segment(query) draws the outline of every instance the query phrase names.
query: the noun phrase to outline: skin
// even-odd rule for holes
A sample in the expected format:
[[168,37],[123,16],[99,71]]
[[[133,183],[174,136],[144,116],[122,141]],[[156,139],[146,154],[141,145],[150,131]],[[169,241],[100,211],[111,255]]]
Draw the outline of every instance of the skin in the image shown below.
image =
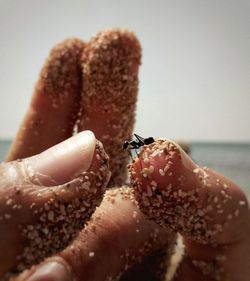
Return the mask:
[[[94,232],[83,230],[73,242],[63,251],[50,259],[57,260],[71,268],[71,274],[78,280],[82,280],[83,276],[85,280],[97,280],[104,279],[110,276],[117,278],[126,270],[139,261],[146,259],[148,265],[150,260],[147,256],[151,254],[159,259],[157,252],[160,250],[161,256],[166,256],[174,241],[175,234],[167,230],[162,230],[155,224],[146,220],[135,203],[131,203],[132,193],[129,200],[123,196],[125,188],[114,187],[120,180],[125,178],[125,169],[129,155],[126,151],[120,152],[120,145],[116,145],[116,150],[111,152],[117,156],[110,159],[110,166],[115,166],[115,162],[119,162],[119,167],[123,167],[120,174],[113,178],[113,188],[116,192],[114,198],[116,202],[111,203],[106,195],[99,208],[93,217]],[[73,133],[76,116],[82,115],[77,122],[80,129],[92,129],[99,139],[103,134],[103,128],[117,117],[108,112],[105,117],[102,112],[96,112],[94,117],[92,113],[78,114],[85,108],[84,99],[79,88],[69,94],[64,95],[64,90],[60,83],[66,80],[68,76],[74,77],[79,75],[77,66],[82,64],[82,55],[85,44],[76,39],[72,42],[68,40],[60,44],[52,50],[52,54],[41,71],[47,75],[41,75],[38,81],[28,110],[21,125],[17,135],[6,157],[6,161],[13,161],[10,163],[21,163],[17,169],[22,170],[23,161],[14,162],[15,159],[35,155],[70,137]],[[102,259],[93,259],[94,263],[89,264],[89,250],[85,243],[94,245],[95,251],[101,257],[106,255],[106,249],[113,249],[109,254],[109,259],[113,258],[114,262],[104,265]],[[1,276],[9,269],[14,262],[17,246],[13,246],[13,239],[8,239],[4,226],[0,232],[6,236],[4,241],[9,243],[5,245],[12,245],[11,254],[5,267],[1,265],[0,270]],[[132,65],[130,72],[133,77],[137,77],[139,61],[137,55]],[[69,68],[75,73],[61,73],[60,69],[53,72],[55,61],[57,65],[62,63],[65,68]],[[126,45],[128,40],[132,40],[130,48],[138,45],[137,40],[133,36],[122,33]],[[150,280],[157,278],[154,270],[147,266],[150,271],[143,269],[143,274]],[[15,233],[19,223],[19,216],[11,219],[10,232]],[[130,248],[130,254],[124,259],[116,257],[121,254],[116,252],[118,244],[121,253]],[[123,277],[123,281],[132,276],[142,275],[142,270],[135,268],[132,273]],[[20,276],[20,280],[25,280],[40,267],[38,266]],[[133,118],[123,128],[125,133],[130,135],[133,125]],[[117,128],[107,127],[105,133],[115,137],[118,133]],[[12,184],[2,174],[2,180],[7,190]],[[57,51],[66,46],[66,55],[61,58]],[[130,108],[133,116],[136,100],[134,96]],[[95,218],[99,213],[102,217],[102,224],[95,222]],[[122,102],[121,109],[117,108],[115,114],[119,114],[119,110],[124,111]],[[89,116],[88,127],[82,125]],[[152,242],[152,236],[158,228],[158,233]],[[29,200],[36,203],[37,199],[35,195]],[[118,233],[115,237],[120,240],[114,244],[114,233]],[[89,270],[93,267],[101,269],[96,272]],[[65,175],[64,167],[62,165],[60,174]],[[103,248],[101,241],[106,241],[107,246]],[[72,246],[78,249],[77,254],[72,250]],[[102,96],[100,92],[97,100],[103,100]],[[29,210],[31,204],[23,202]],[[0,207],[0,213],[4,213],[6,209]],[[16,245],[20,244],[20,239],[16,237]],[[125,138],[129,140],[129,135],[124,135],[121,141]],[[25,192],[26,187],[24,182],[22,187]],[[30,213],[25,215],[30,221]],[[117,68],[115,60],[112,67]],[[75,85],[82,79],[76,79]],[[90,271],[86,277],[86,268]],[[42,186],[45,193],[47,186]],[[109,102],[112,106],[112,101],[109,96]],[[61,79],[53,79],[59,75]],[[107,150],[113,150],[109,145]],[[122,154],[121,160],[117,155]],[[23,174],[19,176],[21,182]],[[120,51],[123,52],[123,44]],[[48,89],[47,84],[52,85]],[[105,139],[105,147],[108,146]],[[77,51],[71,52],[72,48]],[[68,88],[72,90],[72,85]],[[49,276],[45,276],[47,281]],[[5,201],[1,206],[4,207]],[[82,108],[78,107],[80,103]],[[116,98],[114,95],[114,103]],[[163,274],[165,269],[164,265]]]
[[[142,259],[150,253],[154,253],[163,247],[170,246],[175,235],[168,229],[158,228],[155,223],[150,221],[145,218],[133,200],[133,192],[129,198],[123,198],[126,189],[115,188],[115,203],[110,201],[110,191],[105,195],[101,204],[87,225],[79,234],[71,244],[62,251],[46,260],[45,263],[55,261],[66,266],[68,270],[65,281],[74,278],[78,280],[105,280],[108,276],[119,277],[128,264],[133,265],[133,257],[138,257]],[[58,109],[52,111],[51,99],[42,95],[35,90],[32,101],[18,134],[17,138],[13,143],[6,160],[18,164],[14,160],[37,154],[72,135],[72,119],[74,120],[81,96],[77,93],[61,100]],[[228,245],[228,253],[231,257],[230,262],[225,261],[225,269],[234,275],[231,280],[245,280],[249,274],[246,259],[242,253],[244,248],[247,255],[250,242],[249,212],[240,213],[240,223],[242,235],[238,244]],[[196,257],[201,254],[203,259],[211,259],[220,249],[212,249],[208,246],[204,246],[185,239],[188,257]],[[213,280],[204,276],[184,259],[175,280]],[[37,128],[38,135],[42,136],[45,146],[41,147],[40,139],[33,137],[33,129],[21,130],[25,127],[28,129],[33,120],[37,120],[37,116],[42,119],[50,119],[42,126]],[[19,276],[16,280],[26,280],[40,268],[38,264]],[[229,243],[228,238],[239,230],[231,227],[225,237],[221,237],[220,243]],[[233,195],[236,201],[244,196],[234,184],[228,181],[229,186],[236,191]],[[11,243],[13,238],[8,236],[4,240],[10,243],[8,249],[15,254],[17,245]],[[142,255],[138,253],[146,241],[150,241],[151,246]],[[20,139],[31,141],[32,152],[25,146],[20,146]],[[1,182],[6,182],[2,197],[7,192],[9,179],[2,173]],[[128,259],[117,258],[127,249],[132,249]],[[17,215],[10,225],[10,229],[16,229],[20,219]],[[0,240],[6,235],[5,226],[1,225],[0,230]],[[177,161],[175,169],[177,173],[183,173],[183,168]],[[160,230],[157,238],[154,242],[151,237],[156,228]],[[222,176],[211,171],[210,176],[213,181]],[[63,135],[61,130],[54,130],[50,128],[61,128],[63,119],[64,128],[68,128]],[[0,213],[4,213],[5,203],[0,202]],[[0,269],[3,274],[8,266],[0,264]],[[133,215],[135,211],[139,222],[139,236],[137,223]],[[22,182],[22,174],[18,178],[21,183],[21,187],[25,190],[25,186]],[[90,249],[95,253],[94,258],[89,258]],[[192,179],[185,188],[192,189]],[[155,177],[156,181],[161,184],[163,178]],[[40,280],[55,280],[43,276]],[[90,121],[94,124],[96,120],[93,116]],[[28,219],[30,214],[26,213],[24,218]],[[157,168],[158,162],[151,163]],[[11,254],[10,261],[15,257]],[[233,273],[231,269],[236,266]],[[53,112],[48,116],[47,112]],[[35,196],[32,201],[36,200]]]
[[[250,259],[249,255],[250,247],[250,212],[247,198],[239,186],[221,175],[210,169],[198,166],[178,145],[168,140],[164,141],[156,141],[155,143],[144,148],[139,157],[131,166],[132,180],[136,193],[136,197],[142,210],[147,217],[158,222],[164,228],[170,228],[182,234],[185,247],[185,255],[179,267],[174,280],[196,280],[200,281],[215,280],[228,280],[232,281],[241,280],[248,280],[250,275]],[[152,214],[151,210],[155,210],[153,198],[162,192],[167,191],[167,187],[171,184],[171,191],[167,196],[162,198],[163,203],[159,205],[161,212],[157,220],[158,211]],[[148,187],[153,180],[158,184],[149,199],[149,205],[144,203],[143,195],[148,193]],[[208,210],[205,219],[208,225],[205,229],[205,233],[201,234],[195,227],[198,223],[203,223],[203,210]],[[172,148],[167,151],[157,155],[153,154],[156,149],[158,144],[164,146],[170,144]],[[205,264],[204,268],[211,263],[215,264],[215,269],[204,275],[201,268],[197,265]],[[197,219],[195,224],[189,224],[185,225],[186,217],[188,212]],[[194,190],[197,190],[196,202],[188,197],[180,196]],[[222,226],[222,231],[216,231],[210,236],[206,236],[209,229],[213,229],[216,225]],[[148,168],[154,166],[154,170],[146,176],[142,173],[143,169]],[[184,211],[177,214],[177,207],[183,208],[188,201],[190,204]],[[163,170],[169,162],[170,164],[165,174],[158,172]],[[148,154],[148,161],[144,162],[143,151]],[[223,271],[221,272],[216,272],[216,268]],[[170,206],[174,206],[173,211]],[[178,181],[181,177],[182,181]],[[210,210],[205,208],[210,207]]]

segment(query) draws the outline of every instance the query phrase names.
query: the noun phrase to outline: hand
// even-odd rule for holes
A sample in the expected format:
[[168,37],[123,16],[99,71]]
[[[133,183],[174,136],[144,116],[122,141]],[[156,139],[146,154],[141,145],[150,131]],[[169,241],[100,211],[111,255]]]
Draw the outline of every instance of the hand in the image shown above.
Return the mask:
[[83,226],[101,200],[110,176],[108,165],[108,158],[103,149],[102,145],[97,142],[92,132],[85,131],[35,156],[18,161],[0,164],[1,185],[0,210],[1,225],[0,230],[0,246],[5,255],[0,255],[0,274],[2,275],[11,268],[20,271],[67,246],[72,239]]
[[185,254],[174,280],[182,281],[197,280],[195,281],[219,280],[242,281],[249,280],[250,272],[250,215],[249,206],[245,195],[238,186],[221,175],[207,168],[196,165],[186,153],[176,144],[167,140],[159,140],[148,146],[144,146],[139,158],[131,165],[130,169],[137,199],[141,209],[147,217],[166,228],[182,234],[185,247]]
[[[128,153],[121,150],[121,145],[125,139],[130,139],[132,134],[138,81],[137,76],[140,59],[140,47],[134,35],[127,32],[114,30],[100,33],[87,44],[77,40],[67,40],[53,49],[42,71],[34,92],[30,106],[6,159],[10,163],[2,163],[0,173],[2,182],[1,189],[0,216],[4,217],[0,227],[0,242],[5,256],[1,255],[0,267],[1,277],[6,273],[18,272],[49,257],[43,262],[24,272],[18,280],[102,280],[110,278],[117,278],[132,265],[141,260],[148,254],[161,250],[161,255],[166,256],[166,247],[172,245],[175,235],[166,230],[162,230],[153,223],[145,219],[134,202],[131,190],[120,186],[126,178]],[[96,146],[95,137],[101,140],[110,158],[109,162],[112,173],[110,184],[111,188],[105,195],[101,204],[89,221],[88,219],[95,206],[99,204],[109,176],[105,154],[100,145]],[[85,131],[69,139],[75,130],[80,131],[90,128],[95,134]],[[86,226],[66,248],[67,245],[80,228]],[[37,154],[35,157],[25,158]]]

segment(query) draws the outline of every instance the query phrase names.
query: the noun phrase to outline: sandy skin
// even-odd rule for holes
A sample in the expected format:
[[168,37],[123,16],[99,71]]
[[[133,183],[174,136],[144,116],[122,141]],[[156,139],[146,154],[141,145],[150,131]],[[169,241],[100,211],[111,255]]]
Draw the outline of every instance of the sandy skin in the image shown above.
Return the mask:
[[[125,178],[128,154],[122,153],[118,149],[118,143],[123,141],[120,134],[115,138],[119,124],[110,125],[117,117],[109,106],[116,101],[116,95],[111,95],[112,100],[103,101],[108,107],[93,114],[88,105],[84,114],[85,102],[84,93],[90,93],[81,84],[85,74],[90,82],[94,72],[88,71],[83,75],[84,64],[101,67],[100,75],[104,69],[100,62],[90,59],[94,54],[93,42],[100,38],[102,47],[97,48],[98,55],[102,54],[101,49],[113,48],[112,40],[118,41],[118,47],[125,56],[123,60],[131,59],[130,67],[125,68],[125,76],[121,74],[122,68],[116,74],[124,80],[114,83],[116,79],[109,81],[108,93],[115,92],[116,87],[123,89],[123,93],[129,95],[126,89],[132,87],[132,99],[127,106],[130,111],[131,119],[123,129],[125,139],[130,139],[133,127],[138,68],[140,61],[140,48],[137,40],[130,32],[113,30],[101,33],[91,41],[85,57],[83,54],[87,44],[75,39],[65,41],[53,50],[42,71],[33,96],[31,104],[10,151],[6,159],[9,161],[37,154],[59,143],[72,136],[76,124],[79,129],[92,129],[96,135],[103,143],[107,142],[107,153],[110,149],[117,156],[110,159],[111,166],[116,167],[116,162],[121,169],[114,172],[113,182],[118,182]],[[32,267],[16,279],[21,280],[37,281],[42,280],[118,280],[120,278],[129,278],[124,280],[132,280],[135,275],[121,276],[126,271],[135,263],[145,260],[150,253],[154,257],[155,252],[160,252],[167,246],[171,251],[174,235],[173,231],[180,231],[180,220],[174,220],[171,224],[171,229],[160,227],[146,219],[135,202],[134,193],[126,187],[115,187],[104,195],[104,199],[89,222],[84,218],[85,227],[64,250],[58,252],[40,264]],[[234,228],[227,229],[226,236],[214,236],[212,248],[209,243],[210,238],[203,234],[202,227],[196,224],[194,235],[195,242],[186,234],[185,239],[187,255],[180,267],[176,280],[213,280],[222,273],[210,276],[202,271],[204,260],[209,261],[219,255],[225,274],[233,280],[246,280],[248,258],[242,259],[242,253],[246,250],[246,258],[249,251],[249,241],[246,237],[249,232],[249,211],[244,216],[241,210],[248,210],[245,201],[244,195],[229,181],[211,171],[207,171],[212,182],[216,186],[218,177],[229,187],[230,192],[237,190],[231,195],[238,207],[234,212],[224,209],[224,205],[218,208],[219,213],[215,216],[225,220],[223,213],[227,213],[227,220],[232,220]],[[19,203],[12,205],[12,201],[6,198],[7,190],[13,188],[13,180],[18,180],[20,187],[26,190],[27,182],[23,182],[23,176],[18,171],[18,162],[12,162],[13,167],[10,180],[2,173],[2,181],[6,183],[2,195],[1,213],[4,218],[1,231],[8,246],[4,254],[4,258],[11,252],[10,263],[1,268],[2,275],[11,268],[19,245],[13,243],[13,235],[6,235],[6,225],[17,230],[20,218],[13,215],[18,213],[15,206],[12,214],[5,212]],[[80,162],[78,160],[85,146],[80,144],[73,153],[70,149],[67,155],[72,161],[70,167],[67,161],[55,161],[53,167],[60,166],[61,174],[55,178],[63,185],[63,190],[67,188],[64,184],[80,177],[83,172],[79,173],[79,168],[67,178],[69,168]],[[150,162],[154,157],[149,162],[156,170],[154,187],[161,186],[165,188],[169,175],[165,173],[165,160]],[[240,243],[235,243],[228,248],[227,259],[223,261],[224,253],[221,255],[220,249],[215,247],[216,239],[220,238],[217,244],[227,244],[236,232],[239,236]],[[192,162],[188,180],[187,190],[193,188],[191,184],[195,183],[199,187],[199,174],[203,171]],[[30,194],[30,199],[22,203],[22,210],[29,210],[22,216],[28,220],[33,215],[29,207],[41,197],[35,192]],[[154,270],[150,271],[148,265],[143,272],[137,271],[144,280],[161,280],[162,274],[156,274]],[[189,157],[182,163],[177,158],[173,160],[175,176],[186,175],[186,171],[181,164],[189,165]],[[42,202],[47,216],[52,226],[56,226],[54,208],[52,214],[47,202]],[[31,190],[43,189],[45,197],[52,195],[47,183],[44,188],[37,188],[37,183],[31,182]],[[55,170],[46,162],[43,167],[47,167],[46,178],[53,179]],[[98,93],[98,101],[102,100],[102,91],[98,92],[98,84],[89,84],[91,91]],[[161,224],[167,224],[170,216],[165,216],[167,210],[162,206],[162,217]],[[135,58],[122,50],[129,43],[129,47],[134,47]],[[145,178],[140,172],[140,163],[136,162],[138,173],[136,178],[142,183]],[[196,199],[205,209],[202,192]],[[114,138],[117,150],[109,144],[109,137]],[[244,227],[240,233],[234,224],[235,221]],[[123,110],[123,103],[121,108],[115,109],[119,118]],[[33,240],[32,227],[29,228],[28,236]],[[93,196],[90,201],[100,200],[101,196]],[[114,60],[109,70],[117,69]],[[186,233],[193,229],[184,224]],[[94,191],[96,186],[91,185],[90,192]],[[218,205],[219,197],[213,202]],[[176,198],[181,199],[182,191]],[[153,213],[155,221],[160,222]],[[130,101],[126,95],[124,101]],[[104,157],[95,157],[99,161]],[[88,166],[82,160],[82,166]],[[83,216],[92,212],[83,212]],[[3,164],[5,169],[10,164]],[[60,195],[66,200],[68,196]],[[98,187],[106,188],[104,184]],[[157,151],[154,147],[151,152]],[[182,212],[180,207],[177,212]],[[200,208],[196,207],[197,213]],[[52,182],[49,187],[53,187]],[[244,221],[239,223],[239,219]]]
[[[67,40],[56,46],[52,51],[41,71],[39,79],[36,85],[30,106],[5,161],[12,161],[18,158],[23,158],[37,154],[47,149],[53,156],[54,145],[63,141],[72,135],[77,130],[92,129],[96,137],[104,143],[106,152],[111,156],[109,162],[112,172],[112,181],[114,185],[125,181],[127,171],[126,167],[129,156],[128,152],[120,150],[123,139],[130,139],[133,129],[138,86],[138,71],[141,53],[140,46],[134,34],[128,31],[115,29],[102,32],[96,35],[88,44],[76,39]],[[49,180],[55,176],[51,177],[51,173],[60,167],[61,174],[56,176],[57,182],[61,183],[63,187],[67,188],[69,180],[72,180],[72,174],[68,179],[69,170],[73,171],[80,158],[84,145],[80,145],[74,153],[66,154],[73,161],[60,161],[49,156],[50,162],[56,161],[48,165],[44,161],[36,161],[43,164],[43,175],[42,180]],[[117,213],[117,219],[121,225],[121,230],[128,231],[127,248],[134,240],[134,231],[130,231],[131,224],[135,219],[129,215],[125,220],[126,213],[140,212],[136,206],[132,205],[126,200],[128,206],[124,211],[125,215],[116,211],[116,204],[111,208],[104,220],[111,225],[109,229],[112,234],[113,226],[111,215]],[[144,256],[152,251],[144,251],[140,254],[136,254],[139,258],[132,260],[128,264],[126,260],[116,259],[117,265],[113,266],[109,276],[118,276],[139,260],[144,260]],[[151,235],[156,225],[143,220],[144,226],[139,234],[144,234],[143,229],[148,229],[142,239],[136,240],[140,244],[146,243],[151,240]],[[41,216],[45,223],[49,217],[50,224],[56,226],[53,221],[58,219],[53,209],[53,203],[45,201],[46,217]],[[36,206],[37,194],[40,200],[40,191],[32,195],[22,208],[28,210],[27,223],[32,213],[30,208]],[[168,235],[162,235],[159,244],[152,245],[152,250],[159,249],[159,245],[169,245],[175,235],[167,231]],[[19,248],[13,245],[12,254],[7,264],[2,269],[2,274],[13,267],[14,258]],[[154,267],[150,268],[150,275],[144,270],[147,277],[161,278],[165,271],[166,266],[160,266],[162,273],[154,272]],[[47,278],[55,273],[62,280],[54,263],[43,271]],[[34,236],[32,224],[28,224],[29,230],[25,232],[31,240],[41,241]],[[82,200],[88,203],[98,201],[97,206],[101,198],[98,193],[88,202],[88,198],[81,194]],[[95,72],[90,71],[97,65],[100,73],[106,73],[106,76],[99,75],[97,84],[93,83],[95,79]],[[49,197],[48,183],[44,184],[39,183],[39,187]],[[65,250],[68,255],[68,264],[72,258],[73,267],[73,253],[68,246]],[[13,222],[11,228],[16,229],[19,221],[18,217],[11,216]],[[92,210],[87,212],[88,207],[82,215],[82,226]],[[106,84],[105,92],[98,90],[98,83]],[[93,112],[91,108],[97,102],[103,106]],[[85,263],[84,259],[80,259],[81,263],[75,263],[74,271]],[[20,175],[20,185],[25,191],[26,183],[21,181],[24,176]],[[100,271],[99,280],[106,276],[105,269]],[[30,264],[39,261],[29,255]],[[74,175],[73,180],[83,176],[79,172]],[[90,185],[90,193],[94,193],[96,186]],[[97,190],[105,190],[105,180],[103,186],[98,186]],[[160,250],[161,255],[165,256],[166,247]],[[60,200],[68,201],[61,192]],[[54,180],[49,185],[51,190],[55,184]],[[77,237],[74,243],[80,243],[81,239]],[[84,78],[86,82],[85,87],[81,87]],[[109,60],[109,64],[103,64],[104,60]],[[98,161],[102,161],[103,157],[96,157]],[[38,190],[36,182],[32,188]],[[85,249],[79,252],[84,256]],[[98,41],[100,48],[95,48]],[[9,188],[6,180],[5,189]],[[9,215],[4,208],[3,213]],[[83,159],[81,166],[85,166]],[[104,178],[108,179],[108,172]],[[14,167],[16,162],[11,162]],[[100,256],[104,253],[100,250]],[[77,278],[82,279],[81,274]],[[94,96],[89,94],[95,92]],[[8,241],[9,236],[4,240]],[[116,103],[116,108],[112,105]],[[118,104],[117,99],[121,100]],[[160,267],[157,263],[156,268]]]
[[249,255],[250,245],[250,213],[247,198],[238,186],[226,178],[207,168],[196,165],[186,153],[174,142],[167,140],[160,140],[144,147],[139,156],[130,167],[131,177],[137,200],[141,209],[146,216],[159,224],[164,228],[171,229],[182,234],[186,248],[184,259],[179,267],[175,280],[249,280],[250,259]]

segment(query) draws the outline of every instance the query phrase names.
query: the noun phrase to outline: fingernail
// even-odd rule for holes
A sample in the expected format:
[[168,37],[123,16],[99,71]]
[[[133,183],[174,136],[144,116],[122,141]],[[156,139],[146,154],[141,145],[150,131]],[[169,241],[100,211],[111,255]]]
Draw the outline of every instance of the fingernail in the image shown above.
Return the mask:
[[179,149],[181,158],[181,161],[184,167],[188,170],[193,171],[193,169],[197,168],[197,164],[195,163],[194,162],[188,154],[184,151],[180,145],[172,141],[173,144]]
[[29,177],[33,183],[37,183],[48,186],[62,184],[66,183],[73,179],[77,175],[82,172],[87,171],[91,165],[92,160],[95,149],[96,141],[94,134],[90,131],[84,131],[64,141],[41,153],[33,157],[24,160],[25,166]]
[[46,280],[53,281],[68,281],[72,280],[69,270],[63,264],[56,262],[49,262],[40,266],[26,281],[42,281]]

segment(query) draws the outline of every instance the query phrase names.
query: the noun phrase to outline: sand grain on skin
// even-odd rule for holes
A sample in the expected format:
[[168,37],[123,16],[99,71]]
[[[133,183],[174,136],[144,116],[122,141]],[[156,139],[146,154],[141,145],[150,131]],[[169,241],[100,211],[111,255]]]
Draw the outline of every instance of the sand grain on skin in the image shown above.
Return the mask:
[[[226,262],[229,257],[227,249],[227,243],[231,244],[240,241],[244,236],[241,230],[242,221],[240,214],[246,214],[248,208],[247,203],[244,199],[244,194],[233,183],[205,167],[199,167],[184,153],[178,145],[171,141],[167,140],[157,140],[153,144],[143,147],[139,155],[130,166],[130,172],[136,198],[141,209],[148,218],[156,222],[162,226],[173,230],[182,234],[184,238],[184,243],[187,248],[188,256],[184,256],[184,261],[182,265],[189,264],[189,267],[194,268],[203,276],[210,277],[214,280],[227,280]],[[198,254],[203,252],[192,250],[196,247],[202,249],[206,252],[215,253],[209,258],[204,258]]]
[[126,166],[129,156],[127,152],[122,150],[122,145],[125,139],[131,139],[135,118],[135,112],[138,90],[138,70],[141,58],[141,48],[137,39],[133,33],[126,30],[118,29],[111,29],[99,33],[90,40],[86,47],[82,57],[83,76],[82,107],[82,112],[81,121],[79,125],[80,129],[89,129],[93,131],[97,137],[104,145],[105,149],[110,157],[110,166],[112,174],[110,186],[124,184],[127,174]]
[[[33,265],[39,263],[49,256],[53,255],[66,247],[82,228],[101,201],[110,177],[110,173],[107,154],[105,152],[101,143],[97,140],[92,164],[89,170],[80,174],[74,179],[67,184],[54,187],[34,186],[29,186],[30,177],[27,178],[27,185],[22,186],[22,189],[14,186],[12,191],[6,200],[7,209],[10,211],[0,218],[4,221],[7,220],[11,222],[11,216],[16,217],[16,212],[19,212],[21,217],[17,232],[20,248],[14,264],[4,278],[5,281],[11,276],[31,267]],[[10,218],[6,218],[6,214],[10,214]],[[25,207],[22,201],[26,202]],[[26,215],[22,216],[23,211]]]

